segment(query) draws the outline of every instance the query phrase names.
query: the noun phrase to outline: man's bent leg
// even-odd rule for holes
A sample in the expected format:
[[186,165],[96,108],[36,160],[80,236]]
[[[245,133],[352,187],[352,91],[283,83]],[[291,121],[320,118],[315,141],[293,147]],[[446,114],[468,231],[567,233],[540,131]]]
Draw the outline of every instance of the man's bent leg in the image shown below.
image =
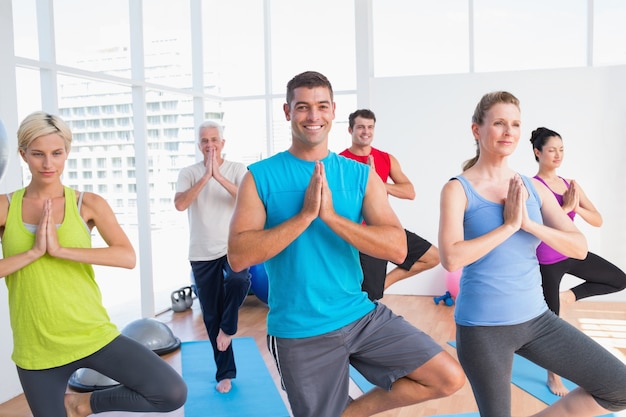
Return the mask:
[[448,396],[459,390],[465,382],[465,376],[462,369],[456,360],[446,351],[442,351],[427,362],[407,375],[395,381],[389,391],[376,387],[351,403],[341,416],[344,417],[370,416],[384,411],[415,404],[434,399]]
[[216,376],[217,381],[228,379],[235,378],[236,374],[236,368],[234,358],[234,354],[230,345],[224,350],[219,350],[217,344],[217,339],[220,329],[224,304],[224,277],[223,266],[225,262],[225,257],[212,261],[192,261],[191,264],[194,275],[198,297],[202,311],[204,323],[206,328],[209,340],[213,348],[214,358],[217,367]]
[[378,387],[355,400],[345,410],[344,416],[362,416],[375,414],[383,411],[449,395],[461,388],[465,380],[465,376],[458,362],[428,335],[395,314],[383,304],[377,304],[376,309],[360,320],[345,334],[351,354],[350,359],[352,365],[367,379]]
[[388,288],[395,283],[399,281],[410,277],[432,268],[440,263],[439,251],[438,248],[416,234],[405,229],[407,240],[407,255],[404,261],[386,275],[384,289]]
[[362,290],[368,294],[368,298],[373,301],[380,299],[383,297],[384,286],[386,277],[388,261],[381,259],[372,257],[363,253],[359,253],[361,266],[363,274]]
[[233,335],[237,332],[238,320],[238,313],[241,306],[245,300],[250,288],[251,282],[251,276],[248,268],[238,272],[233,271],[226,260],[223,265],[224,275],[224,291],[223,312],[220,327],[227,335]]

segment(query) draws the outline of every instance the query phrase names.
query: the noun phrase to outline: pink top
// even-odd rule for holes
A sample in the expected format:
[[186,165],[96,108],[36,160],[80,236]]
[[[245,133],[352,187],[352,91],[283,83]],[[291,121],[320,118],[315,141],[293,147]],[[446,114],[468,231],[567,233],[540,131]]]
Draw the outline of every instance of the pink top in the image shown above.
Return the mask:
[[[553,264],[559,262],[563,260],[568,259],[568,257],[558,252],[546,244],[541,242],[537,248],[536,253],[539,263],[540,264]],[[545,183],[545,181],[538,176],[533,177],[538,180],[544,184],[553,194],[559,203],[560,206],[563,206],[563,195],[555,192]],[[576,213],[573,210],[568,213],[568,215],[573,221]],[[569,189],[569,184],[564,178],[560,177]]]

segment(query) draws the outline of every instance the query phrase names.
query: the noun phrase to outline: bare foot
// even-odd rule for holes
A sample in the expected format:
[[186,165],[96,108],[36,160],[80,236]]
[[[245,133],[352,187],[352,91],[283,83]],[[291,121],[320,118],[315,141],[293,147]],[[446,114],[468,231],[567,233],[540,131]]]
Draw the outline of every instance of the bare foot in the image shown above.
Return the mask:
[[576,301],[576,297],[572,290],[567,290],[565,291],[560,292],[559,297],[560,306],[562,307],[566,307]]
[[231,389],[232,385],[231,384],[231,380],[229,379],[224,379],[220,381],[219,381],[216,387],[216,390],[221,393],[228,393]]
[[86,417],[92,413],[90,403],[91,393],[66,393],[64,399],[64,403],[66,411],[67,417]]
[[229,335],[225,333],[222,329],[220,329],[216,341],[218,350],[223,351],[225,351],[229,346],[234,335]]
[[547,385],[552,393],[561,397],[566,395],[569,391],[564,385],[560,376],[548,371]]

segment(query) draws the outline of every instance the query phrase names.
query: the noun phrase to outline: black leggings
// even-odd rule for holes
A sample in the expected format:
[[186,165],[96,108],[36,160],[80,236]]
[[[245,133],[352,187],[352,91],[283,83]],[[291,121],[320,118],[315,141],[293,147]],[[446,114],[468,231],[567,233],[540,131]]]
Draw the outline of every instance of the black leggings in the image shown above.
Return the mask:
[[560,311],[560,306],[559,297],[561,280],[566,273],[586,281],[570,289],[575,293],[576,300],[598,295],[608,294],[622,290],[626,287],[626,274],[615,265],[593,253],[589,252],[587,256],[584,260],[580,260],[569,258],[553,264],[541,265],[540,266],[544,296],[549,308],[558,315]]
[[186,400],[187,390],[186,384],[174,369],[156,354],[142,344],[121,334],[107,345],[95,353],[84,358],[59,367],[41,370],[27,370],[17,367],[19,377],[26,398],[34,417],[66,417],[64,397],[69,379],[73,372],[80,368],[89,368],[97,371],[122,384],[111,388],[93,391],[91,398],[91,406],[94,414],[107,411],[168,412],[180,408]]

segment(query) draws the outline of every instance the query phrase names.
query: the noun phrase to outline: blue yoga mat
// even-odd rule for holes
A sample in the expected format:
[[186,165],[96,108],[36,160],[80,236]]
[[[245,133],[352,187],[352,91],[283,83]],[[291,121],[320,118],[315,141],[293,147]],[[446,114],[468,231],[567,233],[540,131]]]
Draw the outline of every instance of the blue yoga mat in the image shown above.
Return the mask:
[[376,386],[371,383],[351,365],[350,366],[349,373],[351,378],[364,394]]
[[248,337],[232,339],[237,367],[237,378],[233,379],[231,391],[225,394],[217,392],[215,377],[216,368],[213,356],[212,346],[208,340],[202,341],[183,342],[181,346],[182,366],[182,375],[188,386],[188,399],[184,406],[185,417],[205,417],[209,415],[224,417],[289,417],[289,413],[278,391],[253,338]]
[[[551,405],[562,397],[556,395],[551,392],[546,384],[547,371],[543,368],[523,357],[516,354],[514,356],[512,375],[512,383],[518,387],[546,404]],[[562,378],[563,383],[570,391],[578,386],[567,379]],[[447,343],[456,348],[456,341],[451,341]],[[606,414],[601,417],[615,417],[615,414]]]

